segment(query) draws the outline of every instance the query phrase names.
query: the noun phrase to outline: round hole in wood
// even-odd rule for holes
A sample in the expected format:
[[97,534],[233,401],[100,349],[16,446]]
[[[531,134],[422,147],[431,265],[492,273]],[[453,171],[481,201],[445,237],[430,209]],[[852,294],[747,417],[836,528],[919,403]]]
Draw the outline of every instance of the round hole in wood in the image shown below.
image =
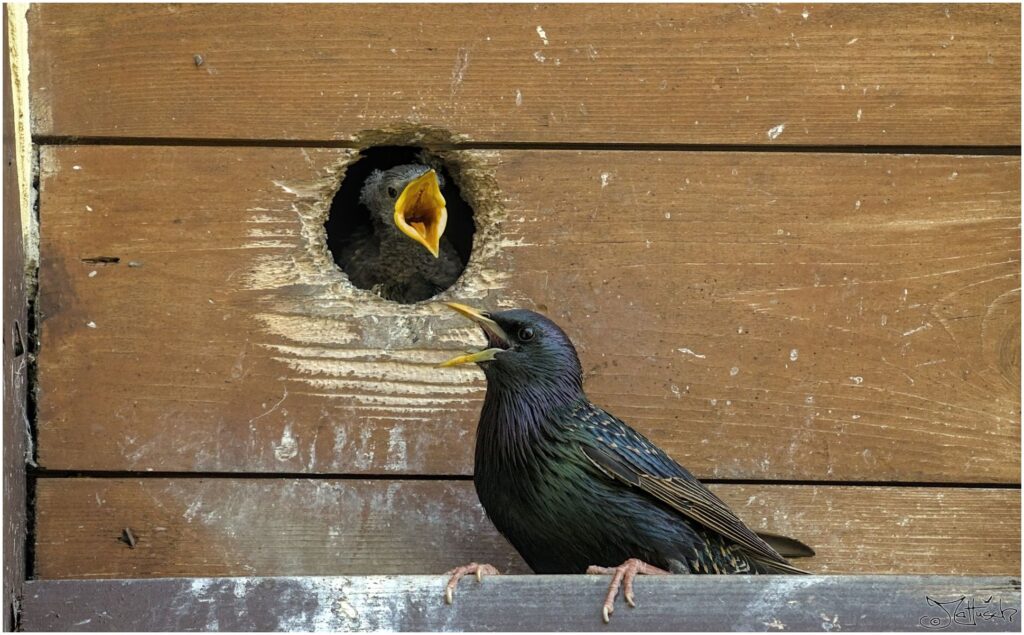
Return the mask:
[[[354,286],[372,291],[386,299],[402,303],[413,303],[434,297],[456,282],[469,260],[475,228],[472,209],[465,201],[444,160],[423,147],[391,145],[370,147],[361,151],[359,158],[347,167],[339,189],[333,198],[325,227],[328,247],[335,261]],[[424,244],[409,235],[428,231],[437,218],[432,212],[405,205],[407,223],[404,233],[398,226],[395,209],[405,187],[429,169],[435,171],[448,214],[436,258]],[[404,169],[399,166],[423,166]],[[426,216],[416,216],[421,210]]]

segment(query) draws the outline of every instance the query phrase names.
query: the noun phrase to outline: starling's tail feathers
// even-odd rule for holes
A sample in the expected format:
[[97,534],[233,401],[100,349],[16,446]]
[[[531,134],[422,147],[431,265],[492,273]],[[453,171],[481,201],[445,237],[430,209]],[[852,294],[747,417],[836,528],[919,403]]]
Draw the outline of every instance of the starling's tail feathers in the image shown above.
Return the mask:
[[757,535],[782,556],[786,558],[798,558],[811,557],[815,555],[815,551],[809,546],[798,540],[784,536],[766,532],[757,532]]
[[771,561],[759,558],[753,558],[758,573],[767,574],[788,574],[809,575],[809,572],[791,565],[773,560]]

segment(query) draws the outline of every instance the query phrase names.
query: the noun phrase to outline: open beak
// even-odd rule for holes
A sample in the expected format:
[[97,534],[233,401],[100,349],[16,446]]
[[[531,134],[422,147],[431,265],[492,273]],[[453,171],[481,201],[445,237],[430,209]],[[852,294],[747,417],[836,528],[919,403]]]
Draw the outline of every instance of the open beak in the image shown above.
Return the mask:
[[407,184],[395,203],[394,223],[403,233],[426,248],[435,258],[439,256],[439,244],[447,223],[447,215],[446,202],[440,190],[435,170],[431,169]]
[[446,306],[468,318],[480,326],[487,338],[489,348],[478,351],[474,351],[454,357],[440,364],[439,367],[448,367],[470,363],[478,363],[494,360],[496,354],[507,350],[509,346],[509,340],[503,329],[485,313],[463,304],[451,302],[444,302]]

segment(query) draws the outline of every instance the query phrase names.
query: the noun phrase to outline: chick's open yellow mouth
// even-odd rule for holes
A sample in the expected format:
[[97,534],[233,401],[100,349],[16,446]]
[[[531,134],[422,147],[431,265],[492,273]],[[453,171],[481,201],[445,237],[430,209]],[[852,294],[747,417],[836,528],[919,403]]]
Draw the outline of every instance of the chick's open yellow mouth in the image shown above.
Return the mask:
[[439,257],[440,241],[446,226],[447,220],[446,202],[440,190],[436,173],[433,169],[428,171],[408,184],[396,201],[394,219],[396,226],[406,235],[423,246],[435,257]]

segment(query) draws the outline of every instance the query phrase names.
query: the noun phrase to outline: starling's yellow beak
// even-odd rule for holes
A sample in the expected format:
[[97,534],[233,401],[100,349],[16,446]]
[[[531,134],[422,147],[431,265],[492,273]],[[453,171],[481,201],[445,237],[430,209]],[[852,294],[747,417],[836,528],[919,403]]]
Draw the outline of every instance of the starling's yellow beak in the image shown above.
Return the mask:
[[432,168],[408,184],[398,198],[395,204],[394,221],[399,230],[426,248],[435,258],[439,256],[439,246],[447,221],[446,202],[440,190],[436,173]]
[[456,356],[440,364],[439,367],[448,367],[470,363],[477,363],[494,360],[496,354],[507,350],[509,346],[508,337],[500,325],[486,314],[471,307],[463,304],[451,302],[444,302],[446,306],[470,319],[481,327],[488,340],[489,348]]
[[497,353],[504,349],[492,348],[482,350],[468,353],[454,357],[439,364],[437,368],[442,368],[449,367],[471,363],[478,363],[488,361],[493,361]]

